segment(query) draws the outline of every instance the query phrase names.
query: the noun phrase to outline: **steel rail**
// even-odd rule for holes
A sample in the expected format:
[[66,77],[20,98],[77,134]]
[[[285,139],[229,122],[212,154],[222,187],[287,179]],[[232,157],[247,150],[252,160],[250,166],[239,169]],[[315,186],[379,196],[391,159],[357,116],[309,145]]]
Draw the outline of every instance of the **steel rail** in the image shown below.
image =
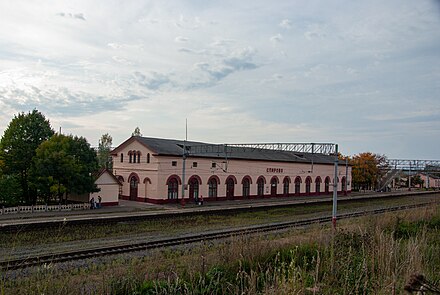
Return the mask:
[[[21,232],[49,228],[58,228],[64,226],[73,226],[88,225],[92,223],[95,225],[102,224],[113,224],[121,222],[138,222],[152,220],[180,217],[196,216],[200,216],[216,214],[224,215],[233,214],[244,212],[253,212],[281,208],[285,208],[305,205],[310,206],[325,204],[331,204],[332,199],[327,196],[326,198],[305,200],[297,203],[291,203],[295,199],[279,202],[257,203],[233,205],[226,207],[204,207],[203,209],[197,208],[186,210],[170,212],[165,211],[153,214],[125,215],[111,216],[101,215],[98,217],[94,215],[88,217],[73,219],[68,215],[66,221],[61,218],[49,221],[41,220],[29,223],[24,220],[17,220],[18,223],[1,224],[0,219],[0,232]],[[438,194],[438,191],[428,191],[426,192],[407,192],[395,194],[371,195],[337,199],[339,203],[361,202],[367,200],[387,199],[412,196]]]
[[[51,264],[97,257],[146,250],[157,248],[166,247],[189,244],[197,242],[226,238],[241,235],[249,235],[249,234],[270,232],[309,225],[331,222],[332,218],[330,215],[325,217],[318,217],[295,221],[274,223],[263,225],[252,226],[230,230],[225,230],[213,232],[209,232],[193,235],[189,235],[181,237],[171,238],[145,242],[124,244],[100,247],[76,251],[69,251],[51,254],[0,261],[0,269],[7,270],[12,270],[47,264]],[[417,204],[397,206],[342,214],[337,217],[340,219],[345,219],[396,211],[425,207],[439,202],[427,202]]]

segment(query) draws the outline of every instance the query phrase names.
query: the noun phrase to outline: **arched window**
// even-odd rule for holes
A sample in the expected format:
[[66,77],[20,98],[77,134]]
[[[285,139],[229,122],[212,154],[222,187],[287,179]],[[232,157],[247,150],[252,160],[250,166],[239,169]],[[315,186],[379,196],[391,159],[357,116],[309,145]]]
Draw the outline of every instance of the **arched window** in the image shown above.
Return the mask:
[[315,190],[316,194],[319,194],[320,193],[320,189],[321,183],[322,181],[320,177],[318,177],[320,176],[316,177],[315,182]]
[[290,178],[286,176],[283,181],[283,194],[284,196],[288,196],[289,194],[289,188],[290,182]]
[[120,162],[122,163],[124,159],[123,155],[124,157],[123,153],[121,153],[120,158]]
[[250,193],[250,181],[249,177],[244,177],[242,181],[242,193],[243,197],[249,197]]
[[178,189],[179,181],[174,177],[173,177],[168,180],[168,199],[177,199],[178,197]]
[[208,196],[211,197],[217,197],[217,192],[218,182],[216,178],[215,177],[211,177],[208,182],[209,191],[208,192]]
[[257,181],[257,195],[260,196],[264,196],[264,187],[265,181],[264,177],[260,176]]
[[150,155],[148,152],[147,157],[147,163],[150,163]]
[[137,151],[137,163],[140,163],[140,159],[141,153],[140,151]]
[[306,179],[306,194],[310,194],[311,190],[311,184],[312,180],[310,176],[309,175]]
[[193,198],[196,200],[198,200],[199,196],[199,182],[198,177],[194,176],[192,176],[189,180],[188,182],[189,186],[189,198]]
[[130,151],[128,152],[129,158],[129,163],[132,163],[132,152]]
[[234,196],[235,183],[234,178],[230,176],[226,181],[226,196],[228,199],[232,199]]
[[300,195],[300,191],[301,181],[302,183],[301,177],[297,176],[295,179],[295,195]]
[[279,182],[277,177],[275,176],[273,177],[272,178],[270,183],[271,189],[271,196],[273,196],[273,197],[277,195],[277,188],[278,182]]
[[327,194],[329,193],[330,181],[330,177],[327,176],[325,179],[325,193]]

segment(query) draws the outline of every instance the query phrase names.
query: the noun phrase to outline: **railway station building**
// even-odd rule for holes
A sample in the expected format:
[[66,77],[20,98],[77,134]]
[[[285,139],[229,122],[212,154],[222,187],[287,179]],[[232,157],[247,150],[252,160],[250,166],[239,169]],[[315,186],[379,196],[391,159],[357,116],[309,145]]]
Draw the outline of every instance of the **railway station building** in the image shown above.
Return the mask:
[[[113,173],[119,181],[119,197],[122,199],[160,204],[177,202],[182,199],[182,185],[184,189],[184,200],[193,201],[202,197],[204,201],[281,197],[309,196],[331,194],[333,190],[334,168],[334,156],[316,153],[310,153],[208,144],[208,143],[146,137],[132,136],[112,151]],[[351,192],[351,166],[346,166],[345,162],[340,160],[337,181],[338,192],[346,194]],[[187,152],[184,169],[183,153],[184,147]]]

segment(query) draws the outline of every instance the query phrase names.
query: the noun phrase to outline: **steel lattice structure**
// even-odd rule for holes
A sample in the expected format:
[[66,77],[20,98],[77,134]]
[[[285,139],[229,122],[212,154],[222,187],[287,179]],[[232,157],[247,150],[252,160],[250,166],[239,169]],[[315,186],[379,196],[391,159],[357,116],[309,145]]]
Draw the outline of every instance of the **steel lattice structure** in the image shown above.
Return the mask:
[[389,168],[399,170],[423,171],[434,171],[439,172],[440,170],[440,160],[420,160],[398,159],[387,159],[386,161],[387,163]]
[[246,144],[208,144],[188,146],[186,148],[188,155],[195,154],[217,153],[218,154],[225,153],[227,154],[232,152],[233,150],[238,151],[250,152],[255,151],[286,151],[304,153],[309,153],[329,155],[336,155],[338,151],[338,145],[333,143],[250,143]]

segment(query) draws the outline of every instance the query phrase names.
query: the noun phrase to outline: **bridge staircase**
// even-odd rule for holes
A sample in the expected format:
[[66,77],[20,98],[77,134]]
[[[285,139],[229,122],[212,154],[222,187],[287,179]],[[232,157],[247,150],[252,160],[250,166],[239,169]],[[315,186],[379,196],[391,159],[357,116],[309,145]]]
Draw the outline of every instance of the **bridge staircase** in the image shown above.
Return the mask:
[[391,169],[383,176],[380,182],[379,191],[383,191],[396,177],[402,173],[402,169]]

